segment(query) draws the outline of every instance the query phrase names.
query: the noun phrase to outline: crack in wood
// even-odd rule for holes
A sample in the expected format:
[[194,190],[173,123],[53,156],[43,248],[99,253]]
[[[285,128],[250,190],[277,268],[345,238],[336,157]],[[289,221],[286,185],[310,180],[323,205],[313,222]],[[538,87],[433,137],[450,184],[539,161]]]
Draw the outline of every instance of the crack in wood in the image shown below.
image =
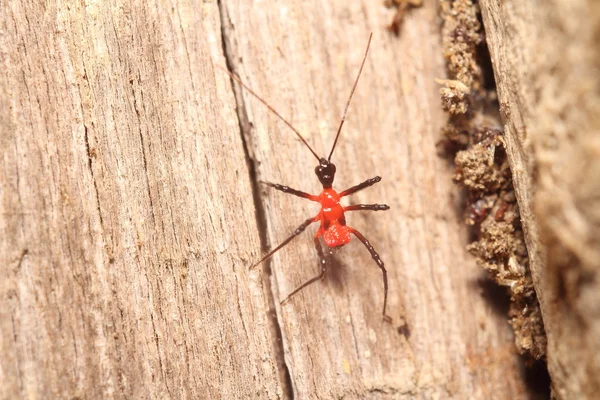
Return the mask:
[[[255,208],[255,215],[261,246],[261,251],[266,252],[268,248],[267,243],[266,214],[260,196],[259,182],[256,172],[254,161],[251,156],[246,136],[249,132],[250,128],[242,96],[237,93],[231,79],[231,89],[235,96],[237,107],[236,112],[238,119],[239,131],[245,155]],[[284,398],[294,399],[294,394],[290,371],[285,358],[284,340],[282,332],[282,327],[275,309],[276,296],[272,288],[270,278],[272,274],[269,261],[265,265],[262,281],[270,295],[268,299],[268,311],[267,316],[273,340],[273,346],[279,372],[279,376]],[[221,42],[227,70],[234,72],[233,61],[234,57],[230,48],[228,35],[225,27],[226,23],[226,12],[221,1],[219,0],[218,5],[221,27]]]

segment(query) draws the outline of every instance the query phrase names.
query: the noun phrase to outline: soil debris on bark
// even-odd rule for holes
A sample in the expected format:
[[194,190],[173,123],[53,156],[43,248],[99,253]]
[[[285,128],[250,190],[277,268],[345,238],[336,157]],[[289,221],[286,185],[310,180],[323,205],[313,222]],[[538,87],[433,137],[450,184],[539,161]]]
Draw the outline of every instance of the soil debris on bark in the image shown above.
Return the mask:
[[490,62],[478,4],[471,0],[439,0],[442,20],[442,38],[449,79],[439,79],[442,106],[449,114],[448,124],[443,130],[443,138],[438,145],[444,154],[454,158],[455,168],[454,181],[464,187],[466,200],[464,212],[464,222],[471,227],[474,240],[467,248],[476,258],[478,264],[489,273],[490,278],[508,290],[511,298],[508,319],[515,333],[515,343],[520,354],[526,355],[534,360],[544,359],[546,352],[546,337],[540,309],[529,268],[529,262],[509,165],[506,155],[502,126]]

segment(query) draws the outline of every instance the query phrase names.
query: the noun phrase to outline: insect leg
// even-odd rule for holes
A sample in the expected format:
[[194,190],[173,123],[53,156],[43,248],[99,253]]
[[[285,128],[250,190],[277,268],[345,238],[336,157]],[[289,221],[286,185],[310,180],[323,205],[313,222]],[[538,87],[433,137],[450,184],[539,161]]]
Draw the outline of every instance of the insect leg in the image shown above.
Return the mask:
[[317,216],[305,221],[295,230],[293,234],[281,243],[280,245],[273,249],[257,262],[250,266],[250,269],[254,269],[253,268],[272,256],[276,252],[289,243],[293,239],[304,231],[309,225],[318,220]]
[[272,183],[264,181],[260,181],[260,183],[262,183],[277,190],[303,198],[308,199],[314,201],[318,201],[317,196],[312,195],[308,193],[297,190],[284,185]]
[[319,238],[315,234],[314,240],[316,249],[318,253],[321,267],[321,271],[319,275],[309,280],[296,289],[291,293],[282,301],[281,300],[281,305],[287,302],[292,296],[296,294],[303,289],[313,283],[323,278],[326,272],[327,268],[327,259],[324,255],[322,247]]
[[391,323],[392,319],[386,313],[387,300],[388,290],[388,285],[387,272],[384,266],[384,264],[379,255],[367,239],[359,232],[353,228],[349,228],[350,232],[356,236],[360,240],[370,253],[373,259],[377,264],[381,270],[383,275],[384,291],[384,298],[383,311],[382,313],[384,321]]
[[354,193],[363,189],[371,186],[381,181],[381,177],[379,175],[375,177],[367,180],[361,183],[343,191],[338,196],[343,197]]
[[361,211],[365,210],[376,211],[384,211],[389,210],[389,206],[385,204],[356,204],[354,205],[350,205],[343,208],[344,211]]

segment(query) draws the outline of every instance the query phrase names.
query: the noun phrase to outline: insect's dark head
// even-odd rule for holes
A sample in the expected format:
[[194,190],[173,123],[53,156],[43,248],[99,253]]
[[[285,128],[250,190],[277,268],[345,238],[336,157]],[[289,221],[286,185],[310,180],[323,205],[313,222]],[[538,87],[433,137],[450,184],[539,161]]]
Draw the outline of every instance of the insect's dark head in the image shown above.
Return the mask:
[[315,172],[319,180],[324,188],[331,188],[334,180],[336,169],[335,165],[331,162],[324,158],[320,158],[319,165],[315,168]]

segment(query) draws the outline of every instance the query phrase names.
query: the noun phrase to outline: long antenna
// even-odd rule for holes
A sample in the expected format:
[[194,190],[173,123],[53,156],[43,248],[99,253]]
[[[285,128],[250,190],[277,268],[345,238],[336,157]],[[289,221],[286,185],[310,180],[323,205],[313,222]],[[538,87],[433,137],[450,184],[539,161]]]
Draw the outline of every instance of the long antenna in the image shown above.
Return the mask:
[[371,31],[369,38],[367,46],[363,60],[353,87],[346,105],[341,122],[339,127],[330,153],[328,157],[328,161],[331,161],[331,158],[334,151],[339,138],[342,127],[345,121],[346,115],[352,98],[356,88],[367,57],[373,33]]
[[238,83],[243,87],[255,97],[284,122],[288,127],[292,129],[300,139],[308,148],[315,157],[320,161],[320,158],[307,142],[301,134],[282,116],[270,105],[250,88],[246,85],[236,76],[225,68],[218,65],[216,66],[221,69],[229,75],[231,79],[235,80]]

